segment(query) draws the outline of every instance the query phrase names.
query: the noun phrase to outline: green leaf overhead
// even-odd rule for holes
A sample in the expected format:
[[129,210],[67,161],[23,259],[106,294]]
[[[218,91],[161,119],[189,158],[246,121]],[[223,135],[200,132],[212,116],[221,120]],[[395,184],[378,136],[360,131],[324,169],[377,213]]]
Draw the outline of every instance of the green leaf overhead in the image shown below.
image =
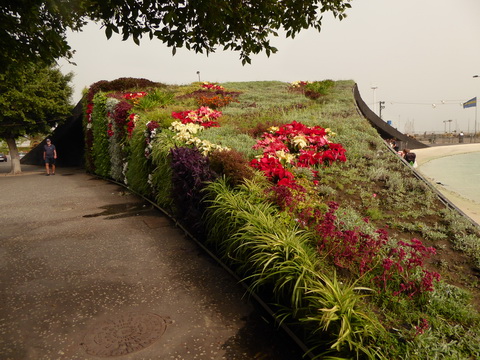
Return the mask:
[[312,28],[320,30],[322,25],[322,14],[329,12],[341,20],[346,16],[345,11],[350,7],[349,0],[235,0],[231,1],[217,0],[167,0],[163,1],[147,0],[20,0],[1,3],[0,8],[0,45],[3,51],[0,55],[0,66],[4,67],[27,60],[40,59],[49,62],[62,57],[71,58],[73,54],[67,40],[67,31],[80,31],[85,24],[91,20],[101,24],[105,30],[106,37],[110,38],[114,32],[121,34],[124,41],[130,38],[138,44],[144,35],[151,39],[156,38],[173,48],[186,47],[195,51],[209,54],[218,48],[238,50],[243,63],[251,63],[250,55],[265,51],[268,55],[277,51],[270,43],[272,36],[277,36],[277,31],[283,29],[288,37],[293,37],[303,29]]

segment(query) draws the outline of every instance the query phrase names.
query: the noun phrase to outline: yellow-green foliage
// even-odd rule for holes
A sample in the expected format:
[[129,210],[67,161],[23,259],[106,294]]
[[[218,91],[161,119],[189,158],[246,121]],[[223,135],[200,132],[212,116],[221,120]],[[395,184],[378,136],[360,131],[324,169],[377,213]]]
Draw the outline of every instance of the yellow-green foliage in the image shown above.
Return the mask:
[[130,142],[130,155],[128,161],[128,165],[126,173],[126,180],[129,187],[130,187],[140,194],[147,196],[151,195],[152,191],[151,187],[148,182],[148,178],[153,169],[151,162],[145,156],[145,150],[146,146],[144,133],[146,126],[145,128],[146,121],[140,118],[137,122]]
[[107,132],[107,124],[105,120],[106,114],[106,104],[107,98],[105,94],[100,92],[96,94],[93,100],[94,106],[92,116],[92,126],[94,139],[93,144],[93,152],[94,164],[97,174],[104,177],[109,177],[110,172],[109,138]]

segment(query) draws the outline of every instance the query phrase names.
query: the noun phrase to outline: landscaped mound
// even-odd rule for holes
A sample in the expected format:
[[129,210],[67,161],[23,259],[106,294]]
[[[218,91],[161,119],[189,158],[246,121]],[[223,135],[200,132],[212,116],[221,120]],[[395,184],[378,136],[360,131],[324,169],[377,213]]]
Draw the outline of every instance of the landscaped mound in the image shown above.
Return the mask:
[[126,89],[119,80],[106,91],[91,90],[85,104],[86,164],[88,171],[121,183],[155,202],[178,220],[218,255],[257,293],[275,309],[279,318],[291,325],[316,355],[326,358],[433,359],[480,359],[479,300],[477,270],[480,264],[480,233],[471,223],[443,205],[429,187],[421,182],[356,111],[352,93],[353,82],[316,81],[287,84],[279,82],[197,83],[185,86],[151,85]]

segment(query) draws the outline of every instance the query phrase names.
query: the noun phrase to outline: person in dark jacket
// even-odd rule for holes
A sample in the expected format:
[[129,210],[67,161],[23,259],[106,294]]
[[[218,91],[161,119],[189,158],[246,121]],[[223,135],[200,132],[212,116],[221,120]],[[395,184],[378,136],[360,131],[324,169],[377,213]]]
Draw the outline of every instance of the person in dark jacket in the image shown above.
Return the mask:
[[50,164],[52,172],[51,175],[55,175],[55,162],[57,158],[57,154],[55,145],[52,144],[50,139],[46,139],[46,145],[44,145],[44,152],[43,157],[45,162],[46,170],[46,176],[50,176]]

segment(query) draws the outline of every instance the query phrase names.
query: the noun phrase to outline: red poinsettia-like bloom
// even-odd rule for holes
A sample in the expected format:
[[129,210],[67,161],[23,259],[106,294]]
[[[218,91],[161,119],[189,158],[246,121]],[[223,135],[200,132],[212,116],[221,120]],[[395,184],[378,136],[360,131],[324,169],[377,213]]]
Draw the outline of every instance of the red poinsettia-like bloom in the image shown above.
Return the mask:
[[[329,131],[319,126],[308,127],[298,122],[294,121],[291,123],[283,125],[271,133],[264,133],[261,139],[252,147],[255,149],[262,149],[264,156],[259,160],[255,159],[251,161],[251,166],[263,171],[266,177],[275,182],[282,181],[282,185],[290,186],[294,184],[293,174],[286,169],[285,166],[292,166],[310,168],[314,166],[323,164],[328,165],[335,161],[346,161],[345,153],[346,151],[341,144],[336,144],[329,141],[327,137]],[[318,170],[311,169],[314,176],[318,176]]]
[[293,181],[294,177],[292,173],[285,169],[277,158],[265,155],[265,156],[259,159],[253,159],[250,164],[253,167],[262,171],[268,179],[274,182],[278,182],[283,180],[283,183],[289,183]]
[[146,125],[149,132],[151,132],[155,129],[160,127],[160,124],[158,122],[154,121],[149,121]]
[[133,114],[130,114],[128,118],[129,120],[127,124],[127,132],[129,135],[129,137],[131,137],[133,133],[133,131],[135,127],[136,121],[136,117],[135,119],[136,114],[132,113]]
[[191,123],[195,123],[200,125],[206,128],[213,127],[218,127],[220,126],[218,122],[214,121],[215,120],[222,116],[222,112],[211,109],[207,107],[201,107],[196,110],[190,110],[179,112],[172,112],[172,117],[173,117],[179,120],[184,124]]
[[122,95],[123,98],[127,100],[133,100],[141,98],[147,95],[147,93],[145,92],[133,92],[131,93],[127,93]]
[[211,83],[206,82],[202,84],[202,88],[208,89],[211,90],[224,90],[224,87],[213,83]]

